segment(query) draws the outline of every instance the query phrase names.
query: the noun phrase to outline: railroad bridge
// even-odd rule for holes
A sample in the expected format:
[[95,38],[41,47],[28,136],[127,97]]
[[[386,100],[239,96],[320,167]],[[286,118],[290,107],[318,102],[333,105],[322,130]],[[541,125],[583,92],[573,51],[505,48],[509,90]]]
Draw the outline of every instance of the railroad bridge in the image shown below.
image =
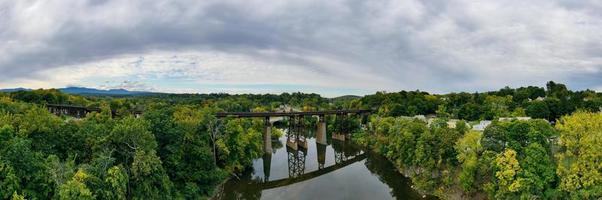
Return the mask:
[[[297,150],[299,148],[307,149],[307,145],[306,136],[302,130],[303,128],[303,118],[307,116],[318,116],[318,121],[316,135],[316,142],[320,144],[327,145],[326,123],[325,118],[326,115],[334,115],[337,117],[345,118],[351,115],[359,115],[363,116],[372,112],[371,110],[331,110],[327,111],[304,111],[282,112],[221,112],[216,114],[216,117],[221,118],[231,117],[236,118],[264,118],[265,130],[263,134],[263,148],[265,154],[271,154],[272,150],[271,139],[271,134],[272,122],[269,118],[288,118],[289,124],[287,135],[287,147]],[[345,140],[346,133],[333,133],[332,138],[338,140]]]

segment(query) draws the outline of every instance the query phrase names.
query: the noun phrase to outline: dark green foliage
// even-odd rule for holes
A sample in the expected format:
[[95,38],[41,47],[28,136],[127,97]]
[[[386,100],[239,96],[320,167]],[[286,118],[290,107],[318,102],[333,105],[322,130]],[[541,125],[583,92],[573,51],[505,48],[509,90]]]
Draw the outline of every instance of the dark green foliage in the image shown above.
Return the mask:
[[174,183],[176,190],[186,198],[191,199],[209,195],[215,185],[225,176],[224,171],[220,170],[214,163],[212,150],[209,144],[208,120],[213,120],[211,114],[211,109],[205,109],[201,110],[188,107],[178,107],[174,108],[161,106],[156,109],[151,110],[145,113],[144,118],[150,122],[152,131],[159,142],[159,149],[158,154],[162,161],[167,173],[171,178]]
[[43,104],[47,103],[50,104],[64,104],[68,102],[68,95],[62,93],[58,90],[54,89],[47,90],[39,89],[40,90],[26,91],[19,91],[11,93],[11,97],[16,100],[32,103]]
[[[16,198],[37,199],[203,199],[212,194],[213,188],[230,173],[236,173],[249,166],[252,160],[261,155],[261,135],[262,121],[244,120],[225,120],[221,126],[213,127],[209,124],[218,124],[213,114],[219,110],[232,109],[241,111],[260,106],[256,102],[269,103],[258,99],[271,96],[247,96],[258,101],[251,101],[244,96],[229,96],[196,106],[183,104],[173,105],[160,100],[151,103],[152,98],[128,99],[94,99],[62,94],[56,91],[38,90],[11,94],[15,99],[0,96],[0,199]],[[46,103],[67,103],[72,102],[88,103],[101,108],[101,112],[93,112],[81,120],[64,116],[58,117],[48,112],[42,105]],[[286,102],[292,101],[305,107],[319,106],[326,101],[318,95],[295,94],[275,97]],[[216,143],[218,159],[216,165],[210,131],[213,128],[220,129]],[[142,104],[146,105],[145,114],[140,119],[126,113]],[[220,105],[239,105],[239,108],[221,108]],[[115,112],[124,114],[113,116]]]
[[408,116],[436,114],[440,116],[456,118],[472,121],[483,119],[491,120],[501,117],[520,116],[525,113],[513,111],[524,109],[527,116],[554,121],[565,115],[569,114],[578,109],[583,109],[594,112],[600,111],[602,107],[602,95],[591,90],[581,91],[572,91],[562,84],[549,82],[545,88],[532,86],[516,88],[506,87],[498,91],[479,93],[453,93],[442,95],[436,95],[418,91],[404,91],[393,93],[378,92],[372,95],[368,95],[350,104],[353,108],[374,109],[382,116]]
[[21,183],[20,190],[20,194],[23,194],[27,197],[42,199],[46,199],[52,196],[52,188],[50,185],[50,180],[48,175],[46,172],[46,167],[44,163],[44,159],[41,154],[43,153],[32,151],[31,146],[31,141],[17,136],[16,136],[5,142],[3,146],[0,149],[0,155],[2,155],[2,161],[7,169],[12,168],[13,173],[18,177],[17,182]]
[[492,124],[484,130],[484,134],[482,140],[482,144],[485,150],[488,150],[496,152],[502,152],[506,145],[506,137],[507,139],[506,131],[504,127],[496,124]]
[[352,138],[362,144],[368,145],[377,152],[381,153],[391,160],[400,168],[417,169],[415,176],[411,176],[414,183],[423,189],[434,189],[437,185],[447,181],[442,173],[447,173],[447,169],[458,164],[457,153],[455,149],[455,144],[462,135],[462,132],[466,132],[466,127],[460,126],[459,129],[448,128],[446,122],[441,120],[433,122],[429,128],[424,121],[414,119],[386,117],[387,118],[373,118],[371,122],[374,130],[374,136],[363,133],[357,134]]
[[556,185],[554,185],[556,177],[555,171],[556,169],[548,152],[540,143],[531,143],[525,148],[524,157],[520,162],[523,170],[519,176],[523,178],[524,188],[523,186],[521,197],[529,199],[532,198],[551,198],[554,194]]
[[523,148],[532,143],[538,143],[546,148],[549,148],[549,138],[557,134],[555,130],[546,121],[540,120],[531,120],[527,121],[498,122],[492,124],[485,129],[482,141],[484,149],[496,152],[501,152],[505,148],[511,148],[521,153]]
[[550,111],[547,104],[543,101],[532,101],[534,102],[530,102],[526,108],[525,113],[529,116],[533,118],[548,119],[550,118]]
[[471,121],[478,120],[480,117],[481,112],[480,108],[481,109],[477,104],[473,103],[466,103],[461,106],[458,112],[458,118],[463,119],[465,119]]

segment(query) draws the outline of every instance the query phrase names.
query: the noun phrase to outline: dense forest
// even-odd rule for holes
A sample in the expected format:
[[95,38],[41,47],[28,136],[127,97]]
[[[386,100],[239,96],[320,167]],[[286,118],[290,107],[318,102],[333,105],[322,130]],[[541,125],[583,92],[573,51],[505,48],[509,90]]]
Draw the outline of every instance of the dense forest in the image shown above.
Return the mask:
[[[378,114],[372,116],[370,126],[367,130],[358,130],[353,136],[354,141],[367,147],[391,160],[403,174],[409,176],[418,189],[445,199],[486,199],[602,199],[602,114],[602,95],[591,90],[572,92],[561,84],[549,82],[546,88],[531,87],[512,89],[507,87],[495,92],[467,94],[463,93],[439,96],[421,92],[379,93],[367,96],[351,103],[360,107],[378,109]],[[493,123],[481,132],[472,130],[464,120],[471,120],[493,119]],[[434,113],[436,120],[430,124],[422,120],[398,116]],[[536,119],[503,121],[495,120],[501,117],[520,117],[529,116]],[[461,118],[452,129],[447,123],[450,118]]]
[[[353,140],[385,156],[395,164],[401,172],[411,177],[418,189],[445,198],[538,199],[594,199],[602,197],[602,113],[602,94],[590,90],[572,91],[562,84],[550,82],[544,88],[536,87],[504,88],[498,91],[478,93],[431,94],[419,91],[381,92],[363,97],[325,98],[316,94],[284,93],[279,95],[181,94],[156,94],[145,96],[90,96],[68,95],[53,89],[0,93],[0,199],[203,199],[211,196],[215,187],[227,178],[235,175],[251,165],[252,160],[262,155],[261,142],[262,120],[242,119],[217,121],[213,114],[220,111],[238,111],[245,112],[275,110],[286,105],[302,110],[357,109],[374,109],[369,125],[363,129],[351,119],[346,122],[331,120],[328,128],[354,127]],[[100,112],[93,112],[81,119],[53,115],[46,108],[46,104],[66,104],[100,108]],[[494,120],[483,132],[472,131],[462,120],[453,128],[448,128],[447,119],[455,118],[467,121]],[[437,120],[431,124],[404,116],[433,115]],[[501,117],[531,116],[533,120],[496,121]],[[133,116],[134,111],[144,111],[140,119]]]
[[429,125],[423,121],[415,119],[388,117],[373,117],[371,125],[371,132],[359,132],[353,135],[353,140],[389,158],[403,174],[411,177],[413,182],[419,189],[446,199],[484,198],[497,199],[596,199],[602,198],[602,161],[602,145],[599,140],[602,136],[602,113],[577,112],[560,118],[554,127],[544,120],[538,119],[523,121],[495,121],[482,132],[470,130],[462,121],[458,122],[455,128],[449,128],[445,120],[439,120]]
[[526,116],[554,121],[579,109],[592,112],[599,112],[602,106],[602,94],[591,90],[579,91],[570,91],[565,85],[550,81],[546,84],[546,88],[532,86],[517,88],[516,89],[507,87],[503,88],[498,91],[479,93],[454,93],[443,95],[436,95],[418,91],[403,91],[395,93],[378,92],[373,95],[368,95],[352,102],[347,106],[374,109],[378,110],[378,115],[391,117],[435,114],[440,117],[455,118],[471,121],[482,119],[490,120],[501,117]]

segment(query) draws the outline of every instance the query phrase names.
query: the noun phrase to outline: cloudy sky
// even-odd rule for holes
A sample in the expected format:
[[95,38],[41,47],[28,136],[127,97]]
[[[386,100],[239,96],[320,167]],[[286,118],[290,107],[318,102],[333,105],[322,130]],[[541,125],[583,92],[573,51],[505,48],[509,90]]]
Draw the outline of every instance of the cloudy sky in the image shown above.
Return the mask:
[[544,85],[547,80],[563,82],[573,89],[594,89],[602,92],[602,0],[514,0],[499,1],[449,0],[329,0],[231,0],[133,1],[111,0],[0,0],[0,88],[24,87],[41,88],[76,86],[169,92],[191,92],[195,93],[224,92],[241,93],[316,92],[330,96],[345,94],[368,94],[376,91],[421,90],[439,93],[458,91],[481,91],[497,89],[504,86]]

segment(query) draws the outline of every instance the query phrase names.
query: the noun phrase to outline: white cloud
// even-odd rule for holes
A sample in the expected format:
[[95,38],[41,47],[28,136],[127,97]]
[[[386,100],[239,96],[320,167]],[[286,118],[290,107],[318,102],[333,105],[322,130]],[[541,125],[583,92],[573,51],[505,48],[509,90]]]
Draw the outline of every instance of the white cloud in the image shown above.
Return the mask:
[[[487,90],[505,86],[542,85],[549,79],[583,87],[595,87],[602,84],[595,76],[602,73],[602,4],[598,1],[473,1],[465,0],[443,1],[355,1],[351,0],[321,1],[241,1],[235,0],[217,1],[134,1],[100,0],[89,1],[71,0],[43,1],[0,1],[0,26],[7,28],[0,32],[0,86],[57,87],[82,84],[97,87],[108,81],[117,86],[125,81],[129,81],[127,87],[149,88],[166,91],[204,92],[202,85],[224,85],[223,91],[282,91],[277,85],[303,85],[316,88],[341,88],[368,91],[384,90],[419,89],[435,92]],[[269,88],[240,88],[239,85],[265,85]],[[584,85],[583,77],[589,78]],[[227,85],[238,85],[232,89]]]

